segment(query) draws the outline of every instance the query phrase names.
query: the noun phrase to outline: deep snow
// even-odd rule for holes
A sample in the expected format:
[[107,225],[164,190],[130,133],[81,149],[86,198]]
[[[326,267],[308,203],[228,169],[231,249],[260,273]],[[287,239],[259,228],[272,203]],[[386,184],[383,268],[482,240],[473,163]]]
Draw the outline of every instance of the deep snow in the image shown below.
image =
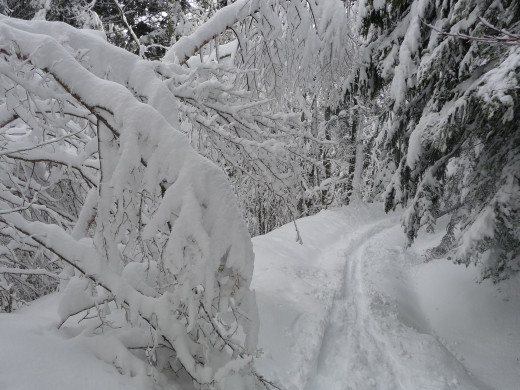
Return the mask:
[[[477,284],[478,271],[440,260],[425,263],[421,253],[440,240],[443,224],[439,224],[437,234],[420,236],[412,248],[404,249],[405,239],[400,227],[398,214],[384,215],[381,205],[356,204],[339,210],[327,211],[296,221],[304,244],[297,244],[294,226],[290,224],[253,240],[256,258],[252,288],[256,290],[261,322],[259,346],[264,352],[255,362],[259,372],[282,388],[289,390],[340,389],[480,389],[517,390],[520,380],[520,277],[504,282],[498,286],[485,282]],[[57,294],[44,298],[13,314],[0,314],[0,389],[154,389],[154,384],[144,369],[121,373],[117,362],[107,359],[106,347],[85,334],[72,334],[57,330]]]
[[361,389],[480,389],[511,390],[520,388],[520,278],[516,277],[497,286],[489,282],[475,283],[480,272],[475,268],[455,265],[446,259],[425,262],[424,251],[440,242],[446,220],[439,222],[436,234],[421,234],[412,248],[406,249],[398,214],[383,215],[380,205],[358,205],[323,213],[298,221],[304,244],[300,249],[291,239],[290,225],[255,240],[256,259],[254,285],[258,296],[261,322],[260,346],[267,352],[257,365],[288,389],[322,390]]

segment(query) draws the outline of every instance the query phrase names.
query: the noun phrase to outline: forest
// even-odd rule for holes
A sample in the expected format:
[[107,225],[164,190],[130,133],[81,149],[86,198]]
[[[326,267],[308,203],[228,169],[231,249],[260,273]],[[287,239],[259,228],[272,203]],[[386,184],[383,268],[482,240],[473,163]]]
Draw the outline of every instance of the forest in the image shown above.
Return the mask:
[[[520,257],[520,2],[511,0],[0,0],[0,322],[41,300],[57,296],[56,333],[79,334],[85,326],[93,340],[97,334],[104,362],[111,361],[121,375],[153,378],[154,387],[140,383],[136,388],[223,389],[318,389],[318,375],[290,387],[279,374],[262,368],[260,341],[266,307],[254,275],[266,266],[262,253],[270,247],[261,240],[281,234],[301,257],[300,248],[323,248],[328,239],[304,221],[325,221],[321,229],[359,235],[358,246],[340,248],[354,255],[361,246],[370,253],[367,220],[394,221],[404,263],[407,251],[422,247],[420,262],[458,264],[456,275],[473,275],[472,284],[496,291],[518,291]],[[351,389],[420,388],[415,385],[383,385],[365,378]],[[358,229],[340,219],[335,212],[360,224]],[[320,288],[330,306],[335,295]],[[319,282],[334,284],[334,272]]]

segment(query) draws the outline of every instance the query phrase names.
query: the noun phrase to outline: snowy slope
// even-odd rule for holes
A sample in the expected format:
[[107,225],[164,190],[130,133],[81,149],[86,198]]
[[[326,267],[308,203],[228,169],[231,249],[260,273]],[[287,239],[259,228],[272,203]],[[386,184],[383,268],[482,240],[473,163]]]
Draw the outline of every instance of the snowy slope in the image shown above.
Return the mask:
[[[481,270],[474,266],[466,268],[444,260],[436,260],[428,263],[421,263],[411,269],[410,274],[414,287],[414,291],[431,331],[446,348],[453,353],[462,364],[482,384],[481,389],[520,389],[520,275],[495,285],[489,281],[477,283]],[[419,253],[427,245],[431,246],[431,239],[424,235],[414,248]],[[440,240],[440,233],[435,238]]]
[[[520,382],[520,278],[505,282],[498,287],[488,283],[475,284],[477,270],[456,266],[446,260],[424,263],[421,253],[441,238],[442,225],[436,235],[421,235],[414,246],[406,251],[398,214],[384,215],[381,205],[356,204],[339,210],[327,211],[296,221],[304,244],[297,244],[294,225],[290,224],[253,240],[256,256],[253,287],[256,291],[261,321],[260,346],[264,353],[255,361],[259,372],[279,387],[287,390],[442,389],[514,390]],[[106,337],[97,342],[86,333],[78,334],[57,330],[57,295],[42,299],[15,314],[0,314],[0,390],[50,389],[161,389],[165,383],[154,382],[138,362],[118,362],[111,358],[119,343]],[[122,366],[134,366],[134,370],[120,370]],[[170,380],[168,389],[175,389]]]

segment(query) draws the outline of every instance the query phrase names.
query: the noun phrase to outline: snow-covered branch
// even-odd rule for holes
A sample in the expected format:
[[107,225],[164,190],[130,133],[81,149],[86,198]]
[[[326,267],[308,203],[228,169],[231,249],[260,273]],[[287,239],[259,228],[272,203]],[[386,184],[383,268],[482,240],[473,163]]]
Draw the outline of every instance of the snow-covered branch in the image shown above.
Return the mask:
[[[68,281],[66,298],[84,294],[84,280],[91,286],[90,290],[103,289],[128,315],[128,326],[140,328],[146,333],[151,329],[170,346],[176,363],[196,382],[215,388],[227,388],[228,380],[247,388],[256,380],[252,370],[252,358],[256,344],[257,323],[255,297],[249,290],[253,266],[253,255],[249,236],[230,186],[221,170],[192,150],[185,136],[174,127],[178,123],[170,111],[181,103],[166,87],[165,76],[175,77],[175,67],[157,66],[99,40],[89,33],[50,23],[15,21],[0,16],[0,68],[1,102],[6,112],[0,134],[1,156],[0,235],[11,247],[5,278],[20,275],[17,258],[25,254],[15,242],[25,240],[33,245],[26,250],[44,252],[43,262],[51,258]],[[126,280],[131,269],[148,262],[156,263],[159,270],[150,286],[135,285]],[[62,311],[63,318],[98,306],[64,299]],[[27,276],[48,275],[41,267],[28,268]],[[24,202],[37,192],[42,193],[29,209]],[[209,323],[219,327],[219,332],[206,331]],[[234,350],[223,348],[232,343]],[[174,102],[167,113],[167,105]]]
[[480,23],[495,32],[502,35],[498,35],[492,36],[491,35],[475,36],[469,35],[458,32],[457,33],[445,32],[434,26],[425,22],[422,20],[424,24],[441,35],[453,37],[460,39],[491,44],[506,45],[520,45],[520,35],[512,33],[504,29],[500,29],[493,25],[483,18],[479,16]]
[[262,1],[258,0],[239,0],[219,10],[207,21],[202,25],[191,35],[181,37],[167,52],[162,61],[173,63],[185,64],[188,59],[199,51],[201,47],[205,45],[213,39],[235,24],[256,13],[262,5]]

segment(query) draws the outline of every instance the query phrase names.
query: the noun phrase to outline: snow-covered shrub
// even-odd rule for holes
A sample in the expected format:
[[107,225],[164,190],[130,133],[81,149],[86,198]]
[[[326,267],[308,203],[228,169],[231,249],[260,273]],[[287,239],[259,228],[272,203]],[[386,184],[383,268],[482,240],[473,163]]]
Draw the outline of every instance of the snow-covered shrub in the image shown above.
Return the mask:
[[[179,82],[190,89],[175,88],[183,103],[179,109],[189,122],[184,125],[197,149],[224,168],[235,188],[252,234],[263,234],[297,217],[315,213],[324,208],[342,203],[342,198],[351,176],[348,172],[352,153],[342,149],[348,130],[343,119],[337,120],[341,110],[336,108],[343,99],[342,83],[351,62],[354,41],[350,35],[348,7],[340,0],[329,0],[312,3],[302,0],[280,1],[239,0],[217,11],[211,18],[192,34],[181,38],[169,49],[163,60],[184,66],[189,83]],[[201,93],[189,84],[214,85],[213,94]]]
[[[257,325],[255,296],[249,289],[253,268],[253,256],[250,239],[231,188],[222,172],[190,147],[188,139],[178,131],[178,101],[165,84],[162,74],[175,72],[177,67],[145,61],[132,54],[108,44],[99,32],[75,29],[64,24],[40,21],[26,22],[0,16],[0,230],[3,252],[1,273],[18,274],[56,279],[59,275],[66,293],[60,312],[63,321],[84,311],[96,312],[102,326],[110,306],[126,313],[126,324],[153,333],[155,345],[141,345],[145,349],[162,345],[168,352],[153,360],[155,367],[178,369],[206,388],[253,388],[255,380],[252,359],[256,345]],[[20,259],[21,252],[39,267],[31,270],[28,263]],[[144,269],[153,271],[139,284]],[[0,288],[6,290],[5,276],[1,281]]]

